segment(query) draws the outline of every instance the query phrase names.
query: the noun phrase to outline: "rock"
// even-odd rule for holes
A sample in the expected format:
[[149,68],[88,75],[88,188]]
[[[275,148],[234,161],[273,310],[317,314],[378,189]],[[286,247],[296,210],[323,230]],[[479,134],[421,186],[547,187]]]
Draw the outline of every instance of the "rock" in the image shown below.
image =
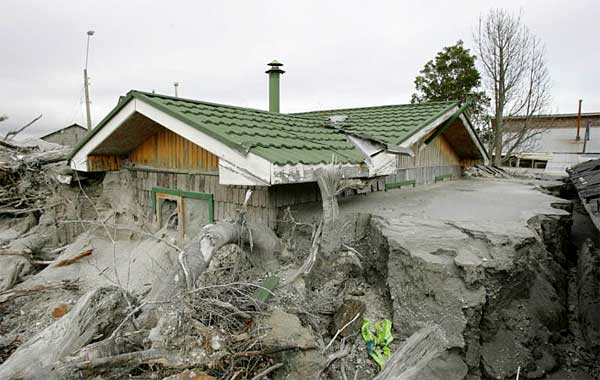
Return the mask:
[[216,335],[212,337],[211,342],[211,347],[213,351],[218,351],[223,348],[224,343],[224,339],[220,335]]
[[[280,309],[275,309],[268,317],[261,322],[267,331],[263,341],[265,346],[279,346],[291,344],[295,344],[301,346],[307,346],[316,345],[316,339],[309,329],[303,326],[297,316],[292,314],[287,313]],[[275,379],[282,379],[286,378],[293,379],[313,379],[321,368],[323,357],[317,349],[308,350],[290,351],[277,355],[278,359],[284,363],[284,367],[280,370],[274,372]]]
[[546,380],[595,380],[592,376],[578,369],[574,369],[570,370],[562,369],[548,376]]
[[410,380],[460,380],[464,379],[468,371],[468,367],[457,352],[455,353],[446,351],[434,359],[424,368],[413,376]]
[[362,321],[362,317],[366,309],[365,303],[361,301],[352,299],[346,299],[339,307],[334,315],[333,324],[331,331],[332,335],[334,335],[347,324],[354,319],[354,321],[347,326],[339,335],[345,337],[358,333],[360,329]]
[[518,367],[524,368],[532,359],[528,349],[522,345],[514,334],[504,329],[500,329],[492,341],[484,343],[482,349],[482,361],[485,373],[490,377],[494,379],[504,379],[515,375]]

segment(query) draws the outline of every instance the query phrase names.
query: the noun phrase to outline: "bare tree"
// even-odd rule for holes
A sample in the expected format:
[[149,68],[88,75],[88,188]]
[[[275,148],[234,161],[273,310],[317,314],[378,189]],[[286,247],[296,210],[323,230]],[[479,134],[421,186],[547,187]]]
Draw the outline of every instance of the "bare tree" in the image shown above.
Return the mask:
[[[8,141],[12,139],[18,134],[25,130],[25,129],[29,127],[42,118],[42,114],[40,114],[40,115],[36,117],[28,123],[21,127],[10,131],[5,135],[4,140],[4,141]],[[0,121],[6,120],[4,118],[3,120],[1,115],[0,117]]]
[[[510,154],[525,143],[530,142],[543,131],[530,128],[529,120],[532,116],[541,112],[549,105],[549,74],[546,66],[544,45],[522,22],[521,15],[516,15],[501,9],[490,11],[486,16],[480,18],[478,31],[475,37],[479,54],[485,84],[492,95],[494,114],[494,127],[491,134],[493,141],[495,165],[500,166],[502,162],[502,152]],[[523,116],[523,124],[511,130],[504,141],[504,116]]]

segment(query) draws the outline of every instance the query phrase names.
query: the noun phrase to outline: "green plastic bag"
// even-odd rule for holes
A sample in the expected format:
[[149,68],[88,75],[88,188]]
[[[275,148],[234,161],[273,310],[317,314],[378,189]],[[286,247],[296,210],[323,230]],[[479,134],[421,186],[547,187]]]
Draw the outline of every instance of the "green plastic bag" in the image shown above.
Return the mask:
[[394,339],[391,332],[392,322],[387,319],[375,322],[374,327],[375,328],[374,335],[371,330],[370,321],[364,318],[361,328],[361,335],[364,341],[366,342],[369,355],[379,366],[381,371],[384,367],[386,361],[391,357],[391,352],[389,345]]

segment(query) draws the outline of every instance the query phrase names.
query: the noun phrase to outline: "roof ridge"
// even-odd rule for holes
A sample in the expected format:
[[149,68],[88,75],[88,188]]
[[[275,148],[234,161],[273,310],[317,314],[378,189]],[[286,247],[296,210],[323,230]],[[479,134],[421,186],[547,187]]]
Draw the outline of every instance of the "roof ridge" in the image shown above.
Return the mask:
[[450,100],[446,101],[431,101],[419,103],[390,104],[385,105],[373,106],[354,107],[348,108],[331,109],[325,110],[312,111],[294,112],[287,115],[303,116],[301,115],[311,114],[328,113],[342,111],[366,110],[373,109],[390,108],[397,107],[416,106],[420,106],[434,104],[439,104],[448,103],[446,104],[461,103],[457,100]]
[[259,113],[274,117],[289,118],[293,119],[298,118],[304,120],[309,120],[314,122],[314,118],[305,117],[291,113],[275,113],[265,110],[258,109],[254,108],[238,106],[220,103],[211,102],[195,99],[181,97],[177,97],[169,95],[154,93],[150,93],[145,91],[137,90],[131,90],[126,94],[137,93],[146,96],[151,97],[155,97],[172,100],[181,101],[204,105],[234,109]]

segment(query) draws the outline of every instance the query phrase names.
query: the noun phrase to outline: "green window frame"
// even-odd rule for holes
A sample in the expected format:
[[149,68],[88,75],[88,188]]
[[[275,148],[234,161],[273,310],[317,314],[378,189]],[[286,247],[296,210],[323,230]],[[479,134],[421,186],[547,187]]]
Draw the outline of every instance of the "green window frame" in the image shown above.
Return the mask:
[[159,193],[167,194],[184,198],[188,198],[195,199],[204,200],[208,201],[209,211],[209,223],[215,223],[214,214],[214,198],[213,194],[209,193],[196,192],[184,191],[176,189],[165,188],[159,187],[153,187],[151,191],[151,206],[154,211],[156,211],[156,207],[157,199],[156,194]]

